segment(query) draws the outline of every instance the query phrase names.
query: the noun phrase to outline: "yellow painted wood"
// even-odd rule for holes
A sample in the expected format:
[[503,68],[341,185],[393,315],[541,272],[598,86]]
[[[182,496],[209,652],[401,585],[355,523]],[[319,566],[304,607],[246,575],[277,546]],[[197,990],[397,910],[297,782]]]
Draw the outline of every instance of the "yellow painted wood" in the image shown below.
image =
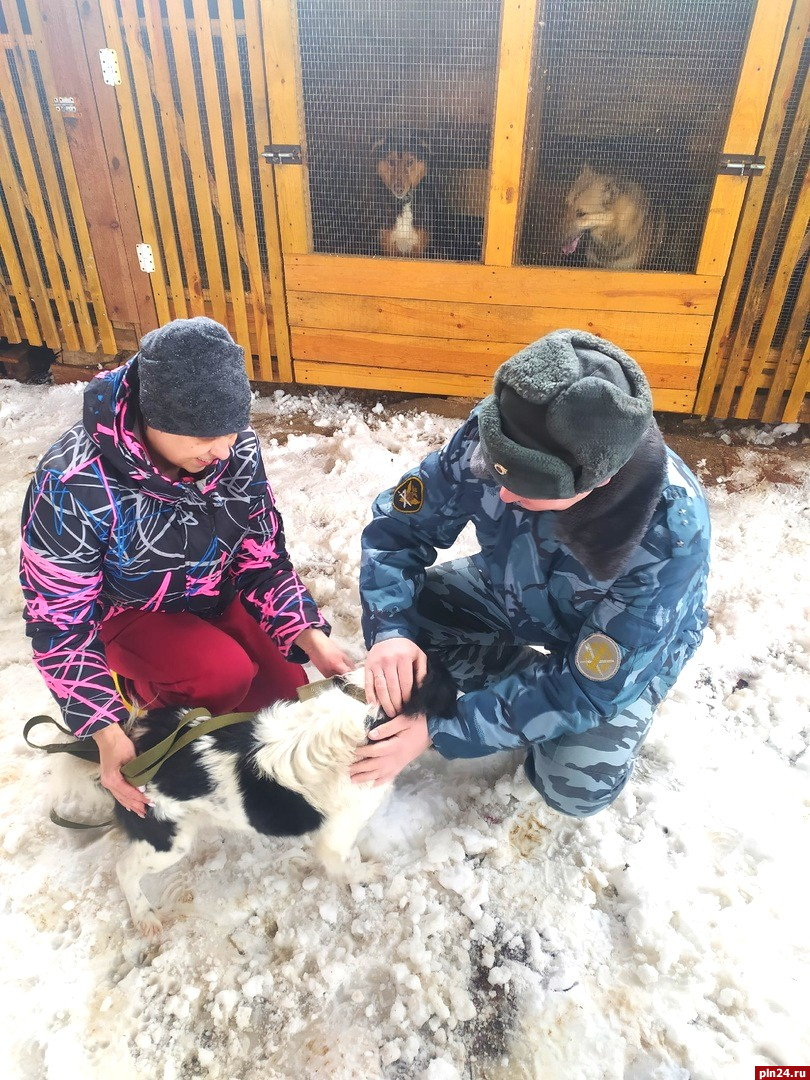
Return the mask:
[[537,15],[537,0],[502,0],[501,36],[498,66],[498,77],[491,154],[490,184],[483,253],[483,262],[489,265],[508,266],[512,264],[517,234],[525,135],[531,73],[532,46]]
[[[11,343],[16,344],[21,342],[22,338],[19,332],[18,325],[12,306],[10,296],[7,290],[5,281],[0,276],[0,334]],[[0,205],[0,239],[4,234],[2,220],[4,216]]]
[[[61,341],[36,248],[23,191],[17,183],[8,183],[3,186],[10,213],[9,229],[15,236],[19,245],[28,286],[22,278],[22,272],[17,283],[18,295],[25,299],[30,295],[36,310],[36,327],[30,328],[34,336],[28,339],[34,343],[43,343],[55,350],[61,349]],[[7,177],[15,176],[10,147],[7,143],[4,127],[0,124],[0,175]],[[0,94],[3,93],[3,65],[0,63]],[[12,241],[2,249],[15,254]]]
[[[274,350],[277,360],[279,378],[283,381],[292,381],[293,377],[289,338],[280,215],[282,198],[276,187],[275,169],[260,160],[259,167],[263,219],[268,261],[268,273]],[[251,86],[256,132],[257,148],[260,153],[271,141],[269,90],[269,77],[266,69],[267,55],[265,44],[267,29],[262,20],[268,5],[262,0],[250,1],[245,8],[246,35],[250,57]],[[271,356],[260,353],[261,378],[272,378]]]
[[[213,30],[209,15],[208,0],[192,0],[197,46],[199,52],[204,109],[208,122],[210,149],[218,198],[218,209],[230,289],[230,296],[235,318],[235,338],[250,357],[251,351],[240,254],[237,242],[237,223],[225,148],[226,138],[223,124],[213,43]],[[238,113],[231,117],[232,128],[243,126],[244,118]],[[235,71],[225,72],[226,80],[240,79],[238,65]],[[241,167],[247,167],[245,159]]]
[[793,6],[793,0],[759,0],[754,14],[747,51],[743,61],[724,146],[724,153],[755,153],[766,107],[769,98]]
[[[105,354],[115,355],[118,350],[114,331],[108,315],[81,196],[63,118],[59,113],[48,117],[53,133],[61,174],[81,257],[81,264],[77,259],[72,243],[66,248],[71,234],[55,163],[49,153],[46,159],[50,167],[45,174],[47,188],[51,202],[50,208],[56,222],[61,245],[60,252],[74,290],[74,303],[85,348],[96,348],[99,341]],[[30,2],[27,7],[32,43],[37,54],[40,78],[46,101],[51,103],[58,94],[48,54],[48,44],[37,2]],[[39,103],[39,95],[33,79],[33,72],[26,52],[29,85]],[[92,318],[88,310],[87,298],[92,302]],[[40,161],[45,157],[44,148],[40,152]]]
[[[792,0],[760,0],[755,13],[747,51],[743,63],[723,152],[746,154],[755,153],[792,7]],[[763,183],[761,176],[751,180],[720,175],[716,182],[696,269],[699,274],[725,274],[745,193],[750,183]]]
[[710,315],[714,312],[722,280],[718,277],[642,272],[623,272],[589,269],[515,267],[509,268],[478,265],[440,263],[311,254],[287,256],[285,260],[286,281],[290,290],[299,291],[483,303],[511,306],[544,306],[573,309],[606,307],[613,310]]
[[[237,29],[230,6],[222,4],[220,8],[220,31],[227,77],[228,98],[233,121],[231,127],[236,161],[244,164],[237,169],[239,198],[241,203],[244,246],[242,254],[247,268],[250,286],[248,299],[252,312],[259,358],[266,355],[269,364],[270,351],[268,317],[265,293],[266,284],[262,269],[258,240],[258,222],[251,173],[248,166],[255,149],[248,146],[246,106],[240,73]],[[263,77],[263,66],[259,39],[251,50],[244,21],[239,31],[248,48],[248,66],[257,64]],[[249,377],[256,378],[252,356],[252,352],[249,348],[246,352],[246,361]],[[267,111],[263,92],[260,101],[252,101],[254,114],[259,110]],[[255,7],[253,0],[247,0],[246,7]],[[266,378],[271,371],[259,376]]]
[[[415,372],[439,372],[492,377],[498,365],[523,348],[519,342],[479,342],[329,330],[293,329],[292,345],[295,361],[306,360],[333,363],[371,365]],[[654,387],[674,389],[696,389],[703,352],[669,354],[652,351],[636,351],[633,356],[642,367]]]
[[763,422],[772,423],[785,419],[782,410],[782,397],[791,384],[791,375],[795,380],[797,373],[796,358],[799,352],[808,310],[810,310],[810,272],[806,263],[803,278],[796,299],[792,315],[785,336],[780,355],[776,364],[773,380],[766,399],[762,417]]
[[190,173],[208,279],[208,290],[213,304],[214,318],[221,323],[225,322],[226,298],[209,185],[209,178],[200,115],[200,102],[197,97],[187,24],[184,15],[184,0],[168,0],[167,9],[178,82]]
[[[173,316],[169,300],[172,279],[180,285],[181,312],[185,310],[179,264],[172,236],[164,248],[166,263],[161,259],[161,248],[158,241],[158,227],[153,213],[149,190],[149,168],[141,149],[137,118],[137,111],[142,100],[145,106],[143,113],[143,128],[147,154],[154,148],[159,146],[148,81],[143,78],[144,58],[138,35],[128,27],[129,51],[125,47],[114,0],[98,0],[103,20],[108,46],[116,50],[122,70],[122,84],[115,88],[124,140],[126,146],[143,242],[150,244],[154,255],[155,271],[149,275],[158,320],[160,324],[170,321]],[[155,177],[153,185],[158,213],[168,212],[169,202],[161,169]],[[133,75],[132,83],[124,59],[129,54]]]
[[[9,276],[9,292],[15,298],[20,315],[24,337],[31,345],[41,345],[42,341],[35,311],[32,305],[20,262],[14,246],[12,229],[1,200],[0,202],[0,246]],[[22,341],[17,320],[12,311],[8,292],[1,284],[4,334],[13,344]]]
[[[184,141],[179,132],[181,121],[175,105],[160,8],[156,0],[150,0],[144,6],[144,19],[142,24],[133,10],[128,10],[125,25],[130,49],[138,49],[139,78],[138,84],[142,94],[149,89],[149,97],[142,96],[141,108],[153,112],[152,99],[156,103],[159,112],[169,176],[164,175],[162,154],[150,152],[146,163],[152,177],[161,186],[161,201],[157,203],[161,236],[166,252],[172,298],[176,317],[198,316],[204,314],[202,277],[199,265],[184,171]],[[139,35],[143,28],[146,32],[149,45],[149,56],[141,48]],[[176,217],[178,244],[170,215],[173,210]],[[157,130],[154,118],[150,116],[150,126]]]
[[[303,91],[299,60],[300,55],[296,11],[292,0],[263,0],[261,5],[262,29],[272,142],[284,145],[301,145],[305,160],[306,143],[302,115]],[[283,253],[305,253],[311,249],[311,221],[309,201],[309,184],[306,166],[268,166],[273,169],[278,197],[280,231]]]
[[[343,386],[387,391],[467,397],[480,399],[491,391],[491,379],[479,376],[406,371],[358,365],[327,364],[304,361],[294,361],[295,381],[307,384]],[[656,411],[690,412],[694,401],[694,391],[668,390],[653,390],[653,401]]]
[[[769,204],[756,258],[746,286],[745,303],[730,345],[730,352],[716,407],[717,415],[729,415],[732,399],[740,380],[740,376],[755,323],[763,317],[767,294],[771,287],[770,268],[775,247],[784,224],[784,219],[797,170],[801,162],[804,143],[810,123],[810,83],[805,83],[795,116],[780,170]],[[808,181],[805,175],[805,190]]]
[[810,28],[810,0],[800,0],[794,10],[764,124],[763,131],[757,150],[765,159],[765,170],[762,176],[748,186],[743,210],[722,290],[721,298],[707,354],[695,407],[698,413],[709,414],[722,361],[728,354],[733,323],[773,166],[774,159],[785,119],[790,94],[801,59],[805,39]]
[[21,342],[22,338],[19,332],[16,319],[10,301],[9,296],[6,292],[4,283],[0,280],[0,330],[9,343],[16,344]]
[[[37,172],[38,165],[44,177],[52,171],[52,161],[49,168],[49,144],[35,88],[31,86],[31,78],[27,62],[27,44],[21,27],[16,4],[11,4],[6,17],[12,39],[19,44],[12,54],[16,61],[16,70],[25,108],[34,136],[35,144],[42,149],[42,155],[35,160],[30,146],[16,89],[12,81],[9,54],[4,54],[0,67],[0,92],[4,105],[9,134],[25,184],[24,195],[26,206],[33,220],[50,284],[50,294],[55,302],[61,325],[60,338],[72,349],[81,348],[74,317],[58,254],[64,235],[64,227],[58,239],[52,232]],[[62,193],[58,193],[58,206],[52,208],[57,229],[64,225],[64,213],[58,222]],[[84,301],[83,289],[75,287],[75,279],[69,277],[68,285],[82,296],[77,305]],[[72,242],[68,234],[69,253],[65,259],[65,266],[76,261],[72,257]],[[86,325],[91,323],[87,314]],[[13,171],[5,175],[15,176]]]
[[696,274],[722,277],[727,269],[736,229],[749,183],[762,183],[761,178],[751,179],[720,174],[716,179],[712,198],[707,215],[703,238],[696,266]]
[[783,421],[789,423],[798,421],[802,415],[806,396],[810,391],[810,337],[805,344],[803,353],[783,415]]
[[[288,310],[291,326],[419,336],[488,341],[511,341],[526,344],[554,330],[570,325],[572,311],[560,309],[359,297],[338,294],[326,295],[289,291]],[[604,310],[577,310],[577,327],[620,343],[628,351],[655,348],[662,352],[694,352],[705,350],[712,321],[708,316],[677,315],[664,320],[656,313],[633,313]]]
[[[745,418],[749,415],[769,353],[771,344],[780,316],[791,278],[799,259],[799,252],[810,223],[810,171],[805,176],[803,185],[797,201],[793,218],[784,241],[783,249],[775,273],[768,283],[768,295],[763,316],[759,325],[753,352],[734,413],[736,418]],[[804,307],[805,317],[808,311]]]

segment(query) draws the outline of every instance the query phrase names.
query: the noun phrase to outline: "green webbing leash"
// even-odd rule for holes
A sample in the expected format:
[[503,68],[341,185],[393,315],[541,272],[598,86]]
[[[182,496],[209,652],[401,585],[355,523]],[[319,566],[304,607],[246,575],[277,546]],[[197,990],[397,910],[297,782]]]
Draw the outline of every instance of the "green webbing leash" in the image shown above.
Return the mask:
[[[145,786],[154,776],[165,761],[197,738],[222,728],[254,719],[255,713],[234,713],[213,717],[206,709],[198,708],[186,713],[175,731],[160,742],[135,758],[122,767],[121,772],[130,783],[137,787]],[[91,761],[99,762],[99,753],[95,742],[90,739],[44,744],[38,744],[29,740],[29,733],[36,727],[47,722],[66,735],[73,734],[48,715],[39,715],[28,720],[23,729],[23,735],[27,745],[50,754],[65,753]],[[55,824],[74,829],[100,828],[112,824],[112,820],[100,823],[87,823],[71,822],[51,810],[50,817]]]
[[[132,785],[138,787],[146,785],[154,776],[165,761],[197,738],[228,726],[252,720],[256,713],[245,712],[226,714],[214,717],[205,708],[196,708],[185,714],[177,729],[166,738],[122,767],[121,772]],[[194,725],[195,720],[201,721]]]

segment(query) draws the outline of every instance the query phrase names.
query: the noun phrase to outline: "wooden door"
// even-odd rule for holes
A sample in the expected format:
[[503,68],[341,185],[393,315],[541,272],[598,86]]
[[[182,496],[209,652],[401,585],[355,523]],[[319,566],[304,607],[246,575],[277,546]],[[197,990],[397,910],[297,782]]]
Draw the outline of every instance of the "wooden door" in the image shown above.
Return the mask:
[[270,141],[259,0],[145,0],[140,4],[98,0],[106,44],[117,56],[122,80],[115,88],[126,157],[133,177],[140,230],[153,264],[150,276],[158,321],[204,314],[226,324],[244,349],[249,375],[258,379],[291,378],[285,322],[273,175],[258,156]]
[[73,4],[49,0],[3,0],[0,9],[0,186],[0,332],[10,340],[113,356],[131,333],[132,325],[150,319],[149,290],[135,288],[122,247],[127,225],[109,173],[80,26],[80,16]]
[[[495,366],[529,341],[561,326],[578,326],[614,340],[636,356],[649,375],[658,409],[691,410],[745,192],[758,176],[719,170],[722,159],[754,157],[791,6],[790,0],[745,0],[729,5],[628,4],[622,0],[600,0],[591,5],[587,28],[574,0],[503,0],[500,6],[473,0],[397,0],[391,6],[360,0],[349,9],[320,0],[267,0],[262,10],[270,111],[275,143],[301,148],[302,164],[275,164],[294,378],[307,382],[480,396],[488,390]],[[542,224],[556,202],[560,218],[575,177],[565,150],[579,146],[603,153],[592,172],[610,173],[611,146],[645,155],[647,198],[656,166],[648,151],[665,140],[671,152],[657,163],[670,175],[681,127],[688,158],[703,161],[704,174],[689,198],[700,214],[681,229],[677,199],[670,214],[684,251],[622,269],[585,262],[567,264],[550,243],[538,253],[527,240],[527,221]],[[387,125],[415,129],[442,155],[441,195],[452,203],[446,237],[422,258],[393,258],[374,251],[376,219],[360,240],[348,235],[372,201],[369,157]],[[686,43],[677,16],[681,10],[709,13]],[[660,97],[632,126],[633,110],[648,89]],[[708,73],[722,69],[726,79],[715,101]],[[655,14],[658,55],[648,49],[650,11]],[[557,167],[557,192],[545,197],[542,186]],[[574,64],[581,64],[579,81],[564,83]]]

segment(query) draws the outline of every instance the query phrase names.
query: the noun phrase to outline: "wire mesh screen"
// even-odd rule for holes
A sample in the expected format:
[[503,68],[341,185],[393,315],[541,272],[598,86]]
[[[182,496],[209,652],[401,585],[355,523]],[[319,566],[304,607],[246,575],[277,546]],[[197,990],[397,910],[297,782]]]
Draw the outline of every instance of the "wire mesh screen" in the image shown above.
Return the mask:
[[525,264],[599,267],[620,270],[692,271],[696,262],[755,5],[754,0],[547,0],[541,5],[536,40],[524,184],[526,194],[518,258]]
[[489,151],[494,105],[500,5],[489,0],[297,0],[314,250],[324,252],[473,261],[480,259],[488,179]]

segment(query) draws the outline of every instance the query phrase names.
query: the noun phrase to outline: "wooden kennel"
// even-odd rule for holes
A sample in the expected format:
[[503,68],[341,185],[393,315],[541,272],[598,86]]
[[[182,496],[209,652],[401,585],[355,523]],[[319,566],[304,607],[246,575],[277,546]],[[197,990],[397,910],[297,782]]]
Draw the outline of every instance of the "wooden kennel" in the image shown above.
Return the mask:
[[[107,363],[134,348],[142,331],[174,317],[205,313],[225,322],[245,348],[252,378],[476,397],[487,392],[497,364],[528,342],[557,327],[582,327],[620,343],[644,365],[660,410],[783,420],[807,419],[808,345],[807,43],[810,0],[722,0],[674,5],[668,0],[429,0],[18,0],[0,0],[0,333],[10,342],[44,343],[84,362]],[[366,218],[375,190],[370,151],[376,137],[395,128],[419,129],[431,149],[427,175],[441,205],[429,258],[382,258]],[[571,196],[584,167],[602,179],[585,185],[596,204],[618,186],[649,209],[656,254],[640,249],[628,270],[601,265],[585,239],[572,257],[561,254],[561,239],[583,210]]]

